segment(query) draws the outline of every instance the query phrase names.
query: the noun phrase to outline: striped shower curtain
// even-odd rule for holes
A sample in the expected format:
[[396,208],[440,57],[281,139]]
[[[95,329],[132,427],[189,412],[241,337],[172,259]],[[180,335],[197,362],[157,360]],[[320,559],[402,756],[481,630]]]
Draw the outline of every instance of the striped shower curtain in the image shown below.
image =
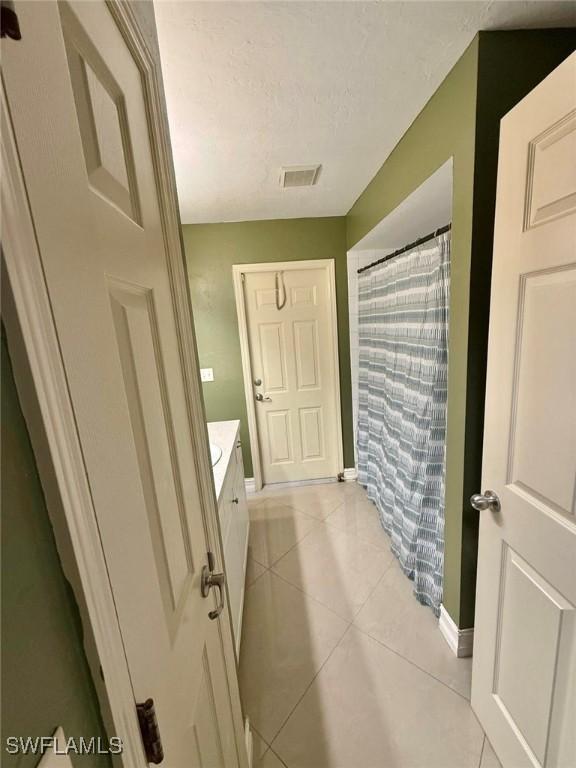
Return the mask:
[[413,580],[416,598],[439,613],[442,596],[444,540],[444,480],[448,353],[447,348],[450,248],[450,231],[364,272],[359,275],[359,400],[357,448],[359,482],[366,487],[368,495],[377,507],[383,526],[391,538],[391,546],[406,574]]

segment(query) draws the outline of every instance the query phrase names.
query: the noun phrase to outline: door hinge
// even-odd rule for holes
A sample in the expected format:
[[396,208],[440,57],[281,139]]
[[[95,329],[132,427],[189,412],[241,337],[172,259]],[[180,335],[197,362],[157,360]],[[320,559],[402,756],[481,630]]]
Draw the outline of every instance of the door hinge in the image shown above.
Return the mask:
[[160,764],[164,758],[164,753],[153,699],[149,698],[144,703],[136,704],[137,714],[143,743],[147,761],[153,764]]
[[245,273],[241,273],[241,275],[240,275],[242,283],[245,283]]

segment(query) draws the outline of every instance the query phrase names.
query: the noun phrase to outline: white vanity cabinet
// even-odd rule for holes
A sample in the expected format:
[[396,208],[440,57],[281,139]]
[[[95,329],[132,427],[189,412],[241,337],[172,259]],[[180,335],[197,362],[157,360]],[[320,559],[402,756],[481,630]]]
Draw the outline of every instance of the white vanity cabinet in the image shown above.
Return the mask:
[[246,495],[241,444],[239,434],[240,421],[227,421],[223,422],[209,422],[208,427],[210,442],[222,449],[222,456],[213,467],[214,477],[223,547],[225,571],[236,649],[239,653],[240,644],[245,585],[249,524],[248,508]]

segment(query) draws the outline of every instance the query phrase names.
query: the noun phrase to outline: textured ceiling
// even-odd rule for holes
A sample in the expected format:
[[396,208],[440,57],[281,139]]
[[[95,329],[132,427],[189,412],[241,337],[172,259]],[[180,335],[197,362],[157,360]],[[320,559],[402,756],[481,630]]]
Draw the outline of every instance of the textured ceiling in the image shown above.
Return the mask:
[[[184,223],[339,215],[346,213],[429,98],[479,30],[566,26],[576,24],[575,4],[570,2],[208,2],[156,0],[155,7],[182,219]],[[318,185],[311,188],[282,190],[278,183],[280,166],[323,163]]]

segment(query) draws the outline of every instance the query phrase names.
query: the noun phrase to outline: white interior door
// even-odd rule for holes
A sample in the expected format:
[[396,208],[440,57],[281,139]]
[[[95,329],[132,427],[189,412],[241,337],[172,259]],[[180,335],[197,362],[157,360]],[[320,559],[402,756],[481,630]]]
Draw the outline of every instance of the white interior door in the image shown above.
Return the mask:
[[472,693],[472,704],[504,767],[540,766],[570,768],[576,765],[576,203],[576,53],[549,76],[503,119],[501,128],[491,305],[482,488],[494,491],[500,497],[501,511],[481,511]]
[[174,286],[169,273],[162,205],[154,162],[158,156],[151,138],[152,106],[143,93],[145,73],[133,52],[129,30],[121,27],[105,2],[73,3],[38,2],[18,4],[22,40],[3,47],[2,72],[37,239],[118,616],[135,702],[154,698],[167,768],[190,766],[246,766],[246,757],[242,750],[240,708],[228,679],[223,625],[207,617],[215,599],[203,600],[200,588],[201,570],[207,561],[208,533],[216,510],[201,494],[197,457],[207,446],[193,443],[190,395],[185,386],[184,360],[193,371],[193,352],[183,340]]
[[310,268],[263,266],[263,271],[245,271],[244,276],[244,295],[253,384],[263,483],[273,483],[335,477],[341,469],[338,465],[339,421],[338,369],[334,342],[336,335],[332,310],[332,279],[327,267]]

